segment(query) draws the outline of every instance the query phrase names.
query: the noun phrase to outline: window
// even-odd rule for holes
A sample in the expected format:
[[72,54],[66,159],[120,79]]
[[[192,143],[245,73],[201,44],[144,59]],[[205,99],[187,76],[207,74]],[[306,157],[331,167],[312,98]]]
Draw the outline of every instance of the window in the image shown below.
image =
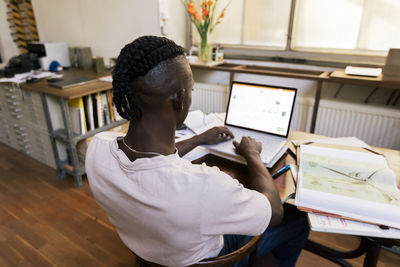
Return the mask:
[[[218,43],[228,48],[274,50],[294,52],[298,51],[368,55],[385,55],[389,48],[400,47],[400,0],[394,0],[270,0],[233,0],[228,8],[222,23],[217,26],[209,39],[211,43]],[[199,37],[193,27],[193,43],[198,44]],[[221,9],[230,0],[221,0],[217,3]]]
[[301,0],[296,2],[293,30],[293,37],[291,46],[293,50],[313,50],[324,49],[325,51],[344,50],[356,51],[360,53],[365,53],[369,51],[385,52],[392,47],[400,47],[400,1],[396,0]]
[[[283,49],[286,47],[287,33],[290,15],[291,0],[233,0],[230,4],[224,17],[221,24],[217,25],[210,38],[211,43],[217,43],[233,45],[256,46],[264,46],[273,49]],[[222,9],[230,0],[220,0],[218,3],[218,8]],[[194,43],[198,44],[199,40],[198,34],[194,34]],[[196,32],[195,27],[191,31]],[[219,14],[220,10],[219,11],[215,14]]]

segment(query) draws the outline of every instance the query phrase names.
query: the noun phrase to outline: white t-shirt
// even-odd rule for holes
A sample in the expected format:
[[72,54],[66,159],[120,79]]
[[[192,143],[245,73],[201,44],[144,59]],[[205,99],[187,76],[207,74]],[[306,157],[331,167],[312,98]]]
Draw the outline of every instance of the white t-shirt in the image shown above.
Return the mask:
[[223,234],[258,235],[264,232],[268,225],[271,217],[271,207],[269,201],[263,194],[244,188],[239,182],[215,167],[193,164],[175,154],[150,158],[142,158],[131,162],[123,151],[119,149],[116,139],[120,134],[112,132],[102,132],[94,137],[88,148],[86,156],[86,170],[90,186],[95,198],[99,204],[107,213],[111,222],[116,228],[123,242],[135,253],[144,259],[156,263],[168,266],[184,266],[196,263],[202,259],[217,256],[223,246]]

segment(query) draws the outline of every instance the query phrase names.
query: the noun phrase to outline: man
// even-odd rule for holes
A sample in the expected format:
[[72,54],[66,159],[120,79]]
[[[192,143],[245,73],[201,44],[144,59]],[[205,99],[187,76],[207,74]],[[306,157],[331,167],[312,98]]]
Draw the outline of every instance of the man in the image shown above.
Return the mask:
[[112,133],[99,133],[91,142],[86,155],[86,169],[90,185],[96,200],[109,216],[111,223],[115,225],[122,240],[134,253],[148,261],[168,266],[186,266],[207,258],[230,252],[244,245],[251,237],[265,232],[259,247],[259,256],[272,251],[281,266],[293,266],[308,237],[308,227],[303,217],[286,215],[282,223],[283,211],[278,192],[268,171],[260,160],[261,144],[250,137],[243,138],[240,143],[234,142],[237,152],[246,158],[249,170],[250,189],[245,188],[236,180],[214,167],[193,164],[181,157],[199,144],[213,144],[233,138],[232,133],[225,127],[214,128],[191,139],[175,144],[175,131],[184,121],[190,108],[193,79],[190,67],[184,55],[184,49],[168,39],[152,36],[144,36],[125,46],[118,57],[113,76],[113,100],[120,115],[130,121],[129,131],[124,138]]

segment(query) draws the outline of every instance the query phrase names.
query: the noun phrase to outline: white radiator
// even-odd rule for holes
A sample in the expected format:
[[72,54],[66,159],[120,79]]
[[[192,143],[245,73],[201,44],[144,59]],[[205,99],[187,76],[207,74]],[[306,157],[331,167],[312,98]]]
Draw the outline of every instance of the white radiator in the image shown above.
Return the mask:
[[395,149],[400,149],[400,110],[389,107],[350,103],[346,102],[329,100],[321,100],[317,119],[315,133],[335,137],[355,136],[371,145]]
[[[400,149],[400,110],[389,107],[350,103],[336,100],[321,100],[320,102],[316,125],[315,133],[333,137],[338,137],[355,136],[369,144],[372,145],[395,149]],[[200,83],[195,83],[192,98],[192,103],[191,110],[199,109],[205,112],[224,112],[226,108],[229,91],[229,87],[219,85]],[[314,99],[297,97],[291,124],[291,130],[306,131],[308,132],[310,128]]]
[[220,85],[201,83],[194,83],[194,89],[192,93],[192,101],[191,110],[201,110],[206,113],[213,112],[225,112],[229,93],[229,87],[226,85]]

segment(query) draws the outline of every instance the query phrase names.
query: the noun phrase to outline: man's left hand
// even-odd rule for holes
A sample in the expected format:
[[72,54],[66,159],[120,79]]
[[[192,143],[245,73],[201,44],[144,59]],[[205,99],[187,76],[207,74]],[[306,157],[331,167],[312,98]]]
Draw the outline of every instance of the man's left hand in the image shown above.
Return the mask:
[[233,134],[228,128],[224,127],[215,127],[210,129],[199,135],[200,139],[201,137],[202,144],[205,144],[210,145],[219,143],[234,138]]

